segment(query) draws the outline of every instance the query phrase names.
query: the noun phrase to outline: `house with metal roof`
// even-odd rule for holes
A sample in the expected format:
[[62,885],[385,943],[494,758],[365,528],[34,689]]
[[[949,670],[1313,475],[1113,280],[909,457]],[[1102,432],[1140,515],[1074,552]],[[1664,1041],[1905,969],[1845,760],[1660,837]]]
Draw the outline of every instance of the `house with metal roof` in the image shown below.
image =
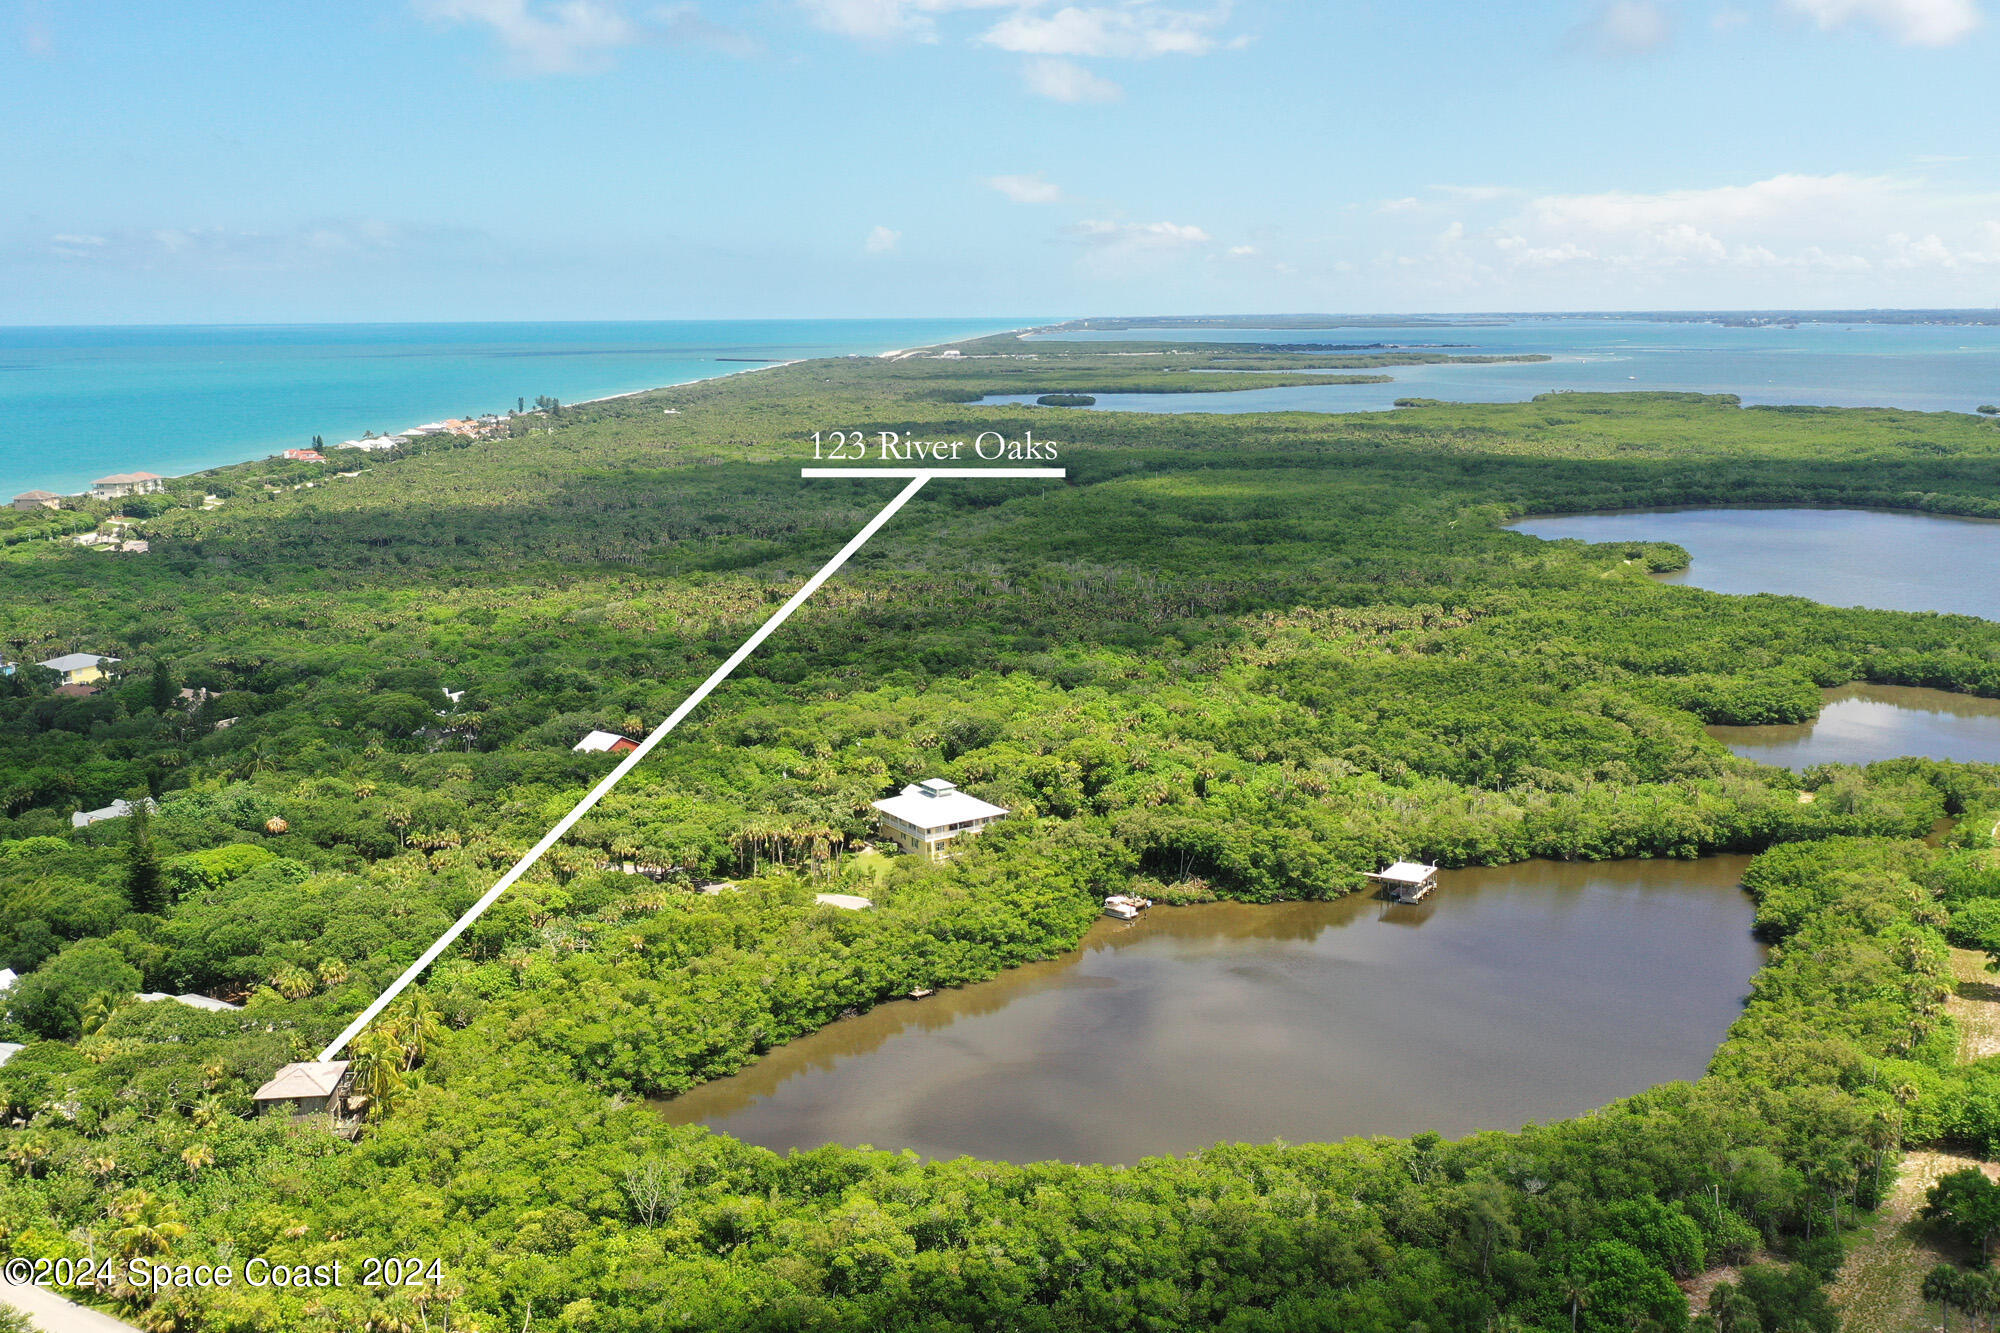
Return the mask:
[[593,730],[572,747],[573,752],[588,753],[625,753],[637,748],[637,742],[618,734],[600,730]]
[[120,662],[117,658],[87,653],[72,653],[42,661],[38,665],[57,672],[62,676],[62,683],[66,685],[88,684],[105,678],[110,674],[105,668]]
[[162,992],[137,993],[135,1000],[144,1003],[154,1003],[164,1001],[173,1001],[189,1007],[211,1012],[231,1012],[240,1010],[243,1006],[200,994],[173,994]]
[[127,817],[142,805],[150,814],[157,811],[157,804],[152,798],[147,797],[136,803],[120,798],[116,799],[108,806],[89,811],[79,811],[72,814],[72,828],[81,828],[106,820]]
[[906,851],[942,861],[949,853],[949,844],[961,837],[973,837],[1010,812],[972,796],[945,779],[931,778],[904,787],[900,794],[874,802],[872,807],[880,813],[880,825],[885,835]]
[[1370,873],[1366,877],[1382,884],[1385,890],[1399,902],[1412,903],[1420,901],[1435,888],[1437,866],[1399,860],[1382,871]]

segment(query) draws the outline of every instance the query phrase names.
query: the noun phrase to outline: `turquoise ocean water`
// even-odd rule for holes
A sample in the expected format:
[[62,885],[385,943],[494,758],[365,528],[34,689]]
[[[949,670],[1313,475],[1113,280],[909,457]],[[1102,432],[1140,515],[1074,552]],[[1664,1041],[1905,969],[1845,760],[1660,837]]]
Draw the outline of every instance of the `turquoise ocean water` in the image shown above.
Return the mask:
[[498,411],[545,394],[570,402],[742,371],[761,361],[878,352],[939,342],[1035,323],[1029,319],[904,319],[268,326],[264,327],[0,327],[0,501],[30,487],[74,493],[106,473],[142,470],[173,476],[307,445],[316,433],[332,443],[371,430],[381,434],[444,417]]

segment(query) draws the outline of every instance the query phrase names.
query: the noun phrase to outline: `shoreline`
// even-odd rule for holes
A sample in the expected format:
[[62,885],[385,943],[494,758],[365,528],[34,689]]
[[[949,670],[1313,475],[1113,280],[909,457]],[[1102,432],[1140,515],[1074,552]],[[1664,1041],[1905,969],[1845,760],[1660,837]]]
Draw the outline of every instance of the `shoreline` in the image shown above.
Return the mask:
[[[615,401],[680,387],[798,365],[817,358],[806,357],[770,361],[753,365],[740,365],[713,375],[706,375],[578,400],[564,404],[573,407]],[[935,347],[945,347],[977,337],[1000,336],[1032,326],[1011,326],[994,332],[975,333],[937,343],[880,352],[844,353],[834,354],[835,358],[850,355],[872,358],[907,355]],[[275,453],[251,455],[171,474],[156,474],[171,483],[280,455]],[[25,483],[23,492],[44,488],[65,500],[90,498],[89,484],[76,491],[55,491],[52,485],[33,480]],[[384,434],[392,436],[403,432],[392,430]],[[0,495],[0,504],[12,497]],[[331,450],[339,445],[322,446]]]

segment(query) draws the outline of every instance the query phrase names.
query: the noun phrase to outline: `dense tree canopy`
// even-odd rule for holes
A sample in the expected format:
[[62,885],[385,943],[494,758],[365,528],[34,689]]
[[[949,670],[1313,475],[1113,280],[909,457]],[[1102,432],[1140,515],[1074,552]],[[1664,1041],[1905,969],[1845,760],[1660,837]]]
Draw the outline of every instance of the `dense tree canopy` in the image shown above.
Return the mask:
[[[1135,369],[1112,348],[984,341],[959,360],[827,361],[516,418],[507,439],[426,441],[342,481],[275,459],[180,482],[146,524],[150,553],[112,558],[46,539],[73,514],[0,514],[8,657],[99,651],[132,663],[129,675],[79,699],[26,671],[0,677],[0,960],[22,972],[6,1021],[29,1045],[0,1071],[0,1243],[17,1253],[269,1254],[307,1263],[397,1253],[443,1258],[446,1283],[398,1292],[112,1294],[163,1327],[286,1329],[324,1326],[639,1329],[1602,1329],[1686,1326],[1678,1279],[1755,1257],[1703,1316],[1731,1329],[1829,1328],[1821,1282],[1906,1141],[2000,1142],[2000,1072],[1954,1064],[1945,944],[2000,947],[1993,769],[1917,760],[1789,774],[1733,757],[1702,725],[1810,717],[1824,688],[1862,679],[2000,695],[2000,625],[1660,585],[1688,553],[1665,545],[1544,543],[1504,528],[1520,512],[1704,502],[1858,503],[2000,515],[2000,434],[1974,415],[1763,410],[1696,395],[1581,396],[1369,416],[1173,417],[962,405],[986,393],[1108,391],[1111,374],[1209,380],[1380,366],[1265,347]],[[1072,946],[1115,890],[1171,901],[1335,897],[1397,855],[1456,865],[1761,850],[1747,880],[1772,957],[1707,1077],[1522,1133],[1214,1149],[1128,1167],[933,1161],[836,1147],[784,1157],[659,1119],[635,1098],[681,1092],[841,1015],[923,987],[962,985]],[[355,1052],[373,1118],[356,1142],[246,1114],[257,1083],[330,1038],[615,761],[569,748],[592,727],[636,734],[655,724],[887,497],[871,483],[799,483],[814,428],[1060,438],[1066,483],[934,485],[478,924]],[[861,863],[872,799],[935,774],[1015,812],[951,864]],[[204,991],[245,1005],[224,1014],[124,1002],[134,990]],[[71,828],[69,813],[151,794],[156,813]],[[877,902],[864,914],[819,907],[815,892],[846,887]],[[1948,846],[1922,842],[1943,815],[1964,817]]]

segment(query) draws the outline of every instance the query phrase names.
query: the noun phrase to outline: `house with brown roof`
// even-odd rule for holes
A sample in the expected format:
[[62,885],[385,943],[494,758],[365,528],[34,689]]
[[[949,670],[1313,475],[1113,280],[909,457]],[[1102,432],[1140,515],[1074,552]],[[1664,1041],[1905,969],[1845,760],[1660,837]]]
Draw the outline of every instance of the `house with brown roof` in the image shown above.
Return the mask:
[[36,489],[24,492],[13,497],[11,504],[14,509],[26,511],[61,509],[62,496],[45,490]]
[[258,1112],[300,1116],[329,1113],[336,1122],[348,1116],[353,1077],[348,1061],[305,1061],[284,1065],[252,1095]]

